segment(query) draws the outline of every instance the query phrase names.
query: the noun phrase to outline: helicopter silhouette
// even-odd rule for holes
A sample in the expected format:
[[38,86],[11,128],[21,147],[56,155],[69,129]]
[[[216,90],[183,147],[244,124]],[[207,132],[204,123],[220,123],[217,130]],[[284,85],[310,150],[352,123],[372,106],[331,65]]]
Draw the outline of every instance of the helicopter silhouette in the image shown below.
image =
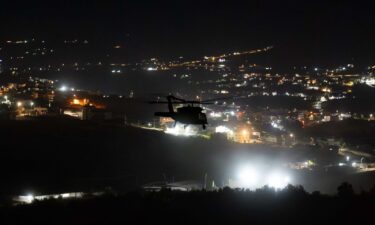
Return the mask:
[[[195,103],[200,105],[205,104],[213,104],[208,102],[198,101],[188,101],[184,99],[178,98],[172,95],[169,95],[166,97],[167,101],[152,101],[148,103],[155,104],[168,104],[168,112],[155,112],[154,116],[163,117],[167,117],[172,118],[175,122],[174,127],[178,121],[186,126],[191,124],[194,125],[202,125],[202,129],[206,129],[207,122],[207,118],[205,113],[203,113],[203,108],[199,106],[194,106]],[[185,105],[178,108],[174,112],[173,104]]]

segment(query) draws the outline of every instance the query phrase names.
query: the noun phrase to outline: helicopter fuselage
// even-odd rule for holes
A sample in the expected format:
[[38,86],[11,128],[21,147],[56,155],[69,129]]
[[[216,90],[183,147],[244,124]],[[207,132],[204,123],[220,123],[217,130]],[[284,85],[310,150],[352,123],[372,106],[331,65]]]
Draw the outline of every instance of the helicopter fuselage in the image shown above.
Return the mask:
[[177,108],[175,112],[172,105],[172,99],[176,99],[182,101],[178,103],[183,104],[187,104],[187,101],[182,100],[174,97],[172,96],[168,96],[167,100],[169,112],[157,112],[156,111],[155,116],[164,117],[168,117],[172,118],[175,122],[178,122],[187,125],[191,124],[198,125],[202,125],[204,130],[205,129],[205,125],[208,124],[206,115],[201,107],[190,105],[184,106]]
[[177,110],[172,117],[173,120],[186,124],[207,124],[207,119],[205,113],[201,112],[204,110],[201,107],[187,106],[179,108]]
[[177,112],[157,112],[156,111],[155,116],[164,117],[169,117],[178,122],[185,124],[207,124],[207,121],[206,114],[202,112],[202,108],[198,107],[186,106],[187,107],[182,107],[177,109]]
[[185,106],[183,107],[177,108],[177,112],[157,112],[156,111],[155,116],[164,117],[169,117],[176,121],[177,122],[184,124],[205,125],[207,124],[207,119],[206,114],[202,112],[204,110],[200,107],[189,106]]

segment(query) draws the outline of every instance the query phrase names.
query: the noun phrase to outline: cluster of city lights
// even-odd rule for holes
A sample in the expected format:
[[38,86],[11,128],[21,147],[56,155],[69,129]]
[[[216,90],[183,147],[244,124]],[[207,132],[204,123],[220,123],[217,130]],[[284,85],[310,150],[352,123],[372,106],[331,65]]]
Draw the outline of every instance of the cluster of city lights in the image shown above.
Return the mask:
[[4,100],[0,102],[2,104],[6,104],[10,105],[11,103],[7,95],[6,95],[2,98],[4,98]]
[[[35,195],[31,193],[30,193],[26,195],[17,196],[13,199],[14,201],[19,203],[30,204],[34,202],[35,200],[42,201],[40,200],[54,199],[63,198],[61,199],[76,198],[81,198],[83,197],[85,193],[81,192],[73,192],[69,193],[52,194],[48,195]],[[95,193],[93,194],[99,195],[102,193]]]
[[217,126],[215,129],[215,133],[225,133],[232,134],[232,136],[234,132],[232,131],[234,130],[232,130],[226,126],[220,125],[221,126]]
[[347,166],[351,165],[354,168],[362,167],[363,163],[362,162],[364,158],[362,157],[359,165],[356,161],[353,160],[352,162],[350,156],[346,156],[346,158],[345,156],[346,162],[340,162],[339,161],[338,166],[342,167],[343,166]]

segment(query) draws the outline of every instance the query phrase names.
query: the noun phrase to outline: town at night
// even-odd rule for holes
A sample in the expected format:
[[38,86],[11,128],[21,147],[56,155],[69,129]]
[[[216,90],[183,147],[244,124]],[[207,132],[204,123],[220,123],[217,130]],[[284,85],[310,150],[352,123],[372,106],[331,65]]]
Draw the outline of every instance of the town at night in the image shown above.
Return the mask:
[[375,200],[375,39],[373,5],[370,1],[200,1],[38,1],[0,2],[0,116],[1,157],[0,224],[301,224],[374,224],[375,218],[372,213]]

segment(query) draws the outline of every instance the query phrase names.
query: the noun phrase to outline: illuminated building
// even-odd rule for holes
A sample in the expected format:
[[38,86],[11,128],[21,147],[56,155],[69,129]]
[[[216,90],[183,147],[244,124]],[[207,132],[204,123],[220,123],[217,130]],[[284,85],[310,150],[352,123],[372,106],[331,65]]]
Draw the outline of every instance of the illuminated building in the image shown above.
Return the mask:
[[251,135],[252,133],[252,129],[248,126],[242,126],[238,128],[237,129],[233,134],[233,141],[241,143],[252,143]]
[[161,126],[165,126],[169,124],[174,123],[174,120],[172,118],[168,117],[160,117],[159,120]]
[[82,99],[74,98],[70,101],[70,105],[83,106],[87,105],[89,104],[89,100],[87,99]]

